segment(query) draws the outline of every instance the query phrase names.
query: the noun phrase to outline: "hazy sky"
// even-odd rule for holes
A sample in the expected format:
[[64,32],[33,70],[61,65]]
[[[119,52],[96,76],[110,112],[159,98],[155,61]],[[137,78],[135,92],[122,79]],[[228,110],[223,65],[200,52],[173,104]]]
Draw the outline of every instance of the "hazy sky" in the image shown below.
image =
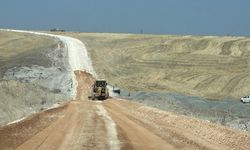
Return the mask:
[[142,28],[145,33],[170,34],[184,34],[207,35],[250,35],[250,0],[0,0],[0,28],[30,29],[31,30],[46,30],[57,27],[70,31],[97,32],[126,32],[139,33]]

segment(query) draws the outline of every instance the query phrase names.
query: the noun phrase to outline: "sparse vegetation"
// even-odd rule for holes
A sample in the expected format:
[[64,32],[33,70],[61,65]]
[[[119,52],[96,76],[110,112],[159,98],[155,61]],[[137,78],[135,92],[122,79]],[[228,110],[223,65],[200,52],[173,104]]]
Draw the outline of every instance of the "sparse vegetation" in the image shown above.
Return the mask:
[[15,67],[26,66],[37,65],[47,67],[51,66],[51,62],[47,57],[46,51],[52,48],[57,46],[57,41],[54,41],[48,38],[43,36],[39,36],[26,33],[19,33],[3,31],[0,31],[0,78],[2,78],[4,73],[7,69]]
[[[58,76],[60,75],[62,76],[66,74],[64,70],[65,70],[64,62],[65,56],[61,57],[56,55],[62,55],[63,49],[63,45],[61,51],[58,47],[59,41],[45,36],[41,36],[33,34],[24,33],[20,33],[5,31],[0,31],[0,98],[1,96],[0,105],[0,126],[20,118],[30,115],[30,113],[38,111],[50,106],[57,102],[69,99],[69,97],[62,93],[60,89],[51,89],[51,86],[47,86],[53,82],[53,78],[49,79],[50,75],[46,75],[47,72],[52,73],[56,71]],[[52,71],[53,66],[62,68],[64,69],[59,70],[56,68]],[[58,48],[57,52],[52,53],[52,52]],[[62,81],[56,81],[58,82],[62,83]],[[54,78],[58,78],[56,75]],[[59,61],[55,60],[58,59]]]
[[17,81],[1,81],[0,84],[0,94],[1,98],[0,103],[0,126],[12,121],[26,116],[45,107],[48,107],[52,105],[57,102],[63,101],[63,100],[67,99],[64,95],[60,94],[61,93],[56,94],[47,89],[42,88],[34,84],[28,83],[21,83]]
[[250,68],[250,39],[245,37],[228,37],[206,36],[178,36],[156,35],[111,34],[100,33],[61,33],[75,37],[83,41],[87,46],[92,58],[94,67],[100,77],[106,78],[110,82],[131,91],[164,92],[176,92],[214,99],[237,98],[249,94],[250,84],[250,76],[248,71]]

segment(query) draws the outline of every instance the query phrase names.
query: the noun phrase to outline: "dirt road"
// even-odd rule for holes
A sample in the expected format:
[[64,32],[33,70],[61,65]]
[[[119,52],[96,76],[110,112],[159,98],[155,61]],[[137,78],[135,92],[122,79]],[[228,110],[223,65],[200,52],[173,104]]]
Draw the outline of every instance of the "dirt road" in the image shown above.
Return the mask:
[[170,113],[147,107],[137,103],[119,99],[112,99],[102,102],[88,100],[89,89],[94,79],[90,74],[80,71],[75,71],[78,83],[76,100],[63,104],[58,107],[50,109],[34,115],[20,122],[0,128],[0,148],[3,149],[54,149],[92,149],[96,150],[105,149],[141,149],[145,150],[150,149],[224,149],[248,149],[250,145],[250,134],[234,130],[206,122]]

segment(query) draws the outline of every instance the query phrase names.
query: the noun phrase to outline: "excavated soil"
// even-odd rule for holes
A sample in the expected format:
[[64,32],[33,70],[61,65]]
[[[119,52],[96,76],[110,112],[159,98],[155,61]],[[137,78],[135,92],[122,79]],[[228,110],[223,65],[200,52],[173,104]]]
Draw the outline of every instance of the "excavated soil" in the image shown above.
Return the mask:
[[105,101],[91,101],[87,99],[93,79],[91,75],[85,72],[79,71],[75,71],[78,83],[76,100],[67,103],[58,108],[44,111],[20,122],[0,128],[0,148],[5,149],[93,149],[181,149],[248,149],[250,145],[250,134],[234,130],[204,121],[199,120],[163,111],[145,106],[141,104],[120,99],[109,99]]

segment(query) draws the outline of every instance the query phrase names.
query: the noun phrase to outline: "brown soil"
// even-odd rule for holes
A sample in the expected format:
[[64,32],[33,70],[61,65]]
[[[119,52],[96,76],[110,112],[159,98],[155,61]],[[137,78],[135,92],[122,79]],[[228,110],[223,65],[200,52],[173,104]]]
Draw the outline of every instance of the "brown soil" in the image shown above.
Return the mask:
[[118,126],[118,133],[121,133],[123,135],[120,139],[124,146],[129,146],[135,149],[221,149],[248,149],[250,145],[250,137],[249,133],[234,130],[215,124],[210,123],[206,121],[199,120],[184,116],[174,114],[169,112],[163,111],[153,108],[148,107],[137,103],[126,100],[116,99],[111,100],[103,102],[105,107],[109,113]]
[[[30,117],[18,123],[0,128],[0,145],[1,149],[78,149],[94,149],[98,150],[103,149],[144,149],[142,150],[153,149],[248,149],[250,145],[250,134],[243,132],[234,130],[207,122],[155,109],[136,103],[125,100],[117,99],[110,99],[103,102],[97,101],[92,101],[87,99],[93,79],[88,73],[80,71],[75,72],[78,82],[77,99],[59,107],[41,112]],[[103,117],[98,114],[98,106],[105,108],[110,116],[115,121],[118,136],[120,143],[117,147],[110,147],[109,134],[107,134],[109,126],[105,121]]]

